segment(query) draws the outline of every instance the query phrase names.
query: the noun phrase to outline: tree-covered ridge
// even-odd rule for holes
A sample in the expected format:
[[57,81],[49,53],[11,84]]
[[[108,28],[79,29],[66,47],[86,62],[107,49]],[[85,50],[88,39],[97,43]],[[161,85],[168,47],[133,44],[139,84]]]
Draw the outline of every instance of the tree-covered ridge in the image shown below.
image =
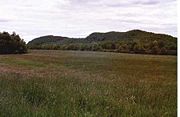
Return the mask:
[[177,38],[164,34],[155,34],[155,33],[138,30],[130,30],[132,31],[122,32],[114,32],[100,33],[96,32],[91,34],[85,38],[80,39],[64,37],[52,36],[46,36],[38,38],[33,40],[28,43],[28,47],[32,49],[51,49],[72,50],[77,50],[98,51],[108,51],[117,52],[132,53],[153,54],[163,54],[176,55],[177,53]]
[[26,44],[23,39],[21,39],[19,35],[18,35],[14,32],[11,34],[7,33],[9,32],[5,32],[1,33],[0,31],[0,54],[18,54],[27,53],[27,49]]

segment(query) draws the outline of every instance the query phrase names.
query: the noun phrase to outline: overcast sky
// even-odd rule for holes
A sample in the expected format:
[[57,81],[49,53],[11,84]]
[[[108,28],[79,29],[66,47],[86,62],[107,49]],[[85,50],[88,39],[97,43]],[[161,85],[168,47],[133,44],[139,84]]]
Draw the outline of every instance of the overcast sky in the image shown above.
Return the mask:
[[128,30],[135,29],[141,29],[143,30],[169,34],[177,37],[177,0],[0,0],[0,31],[6,31],[10,32],[14,31],[18,33],[27,42],[37,37],[47,35],[58,35],[72,37],[85,37],[89,34],[93,32],[121,31],[123,32]]

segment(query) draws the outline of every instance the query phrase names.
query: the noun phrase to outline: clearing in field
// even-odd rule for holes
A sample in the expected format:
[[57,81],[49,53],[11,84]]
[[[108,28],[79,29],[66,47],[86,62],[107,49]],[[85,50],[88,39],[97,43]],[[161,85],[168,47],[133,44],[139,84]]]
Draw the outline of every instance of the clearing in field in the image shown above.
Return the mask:
[[132,117],[175,117],[177,112],[177,56],[140,55],[96,52],[64,51],[48,51],[34,50],[27,54],[21,55],[0,55],[0,117]]

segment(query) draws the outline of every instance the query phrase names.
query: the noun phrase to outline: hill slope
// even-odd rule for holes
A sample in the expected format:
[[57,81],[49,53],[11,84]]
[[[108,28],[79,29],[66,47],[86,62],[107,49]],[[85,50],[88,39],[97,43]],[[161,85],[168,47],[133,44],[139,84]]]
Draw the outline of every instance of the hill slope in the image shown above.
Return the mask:
[[74,50],[82,50],[103,51],[123,52],[132,53],[136,53],[157,54],[176,54],[177,46],[177,38],[164,34],[158,34],[150,32],[148,32],[140,30],[130,30],[132,31],[122,32],[117,32],[111,31],[113,32],[102,33],[96,32],[91,34],[85,38],[72,38],[57,36],[51,36],[53,35],[40,37],[33,40],[28,43],[28,47],[32,49],[53,49]]

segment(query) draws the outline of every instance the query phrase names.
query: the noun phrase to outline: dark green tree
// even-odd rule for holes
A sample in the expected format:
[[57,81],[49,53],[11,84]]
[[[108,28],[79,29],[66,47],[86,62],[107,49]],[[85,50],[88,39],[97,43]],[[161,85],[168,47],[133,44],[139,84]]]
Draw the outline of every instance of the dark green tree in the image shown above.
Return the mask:
[[10,35],[8,32],[2,32],[4,33],[0,33],[0,54],[16,54],[27,53],[27,49],[26,44],[23,39],[21,39],[19,35],[17,35],[14,31],[13,34]]

